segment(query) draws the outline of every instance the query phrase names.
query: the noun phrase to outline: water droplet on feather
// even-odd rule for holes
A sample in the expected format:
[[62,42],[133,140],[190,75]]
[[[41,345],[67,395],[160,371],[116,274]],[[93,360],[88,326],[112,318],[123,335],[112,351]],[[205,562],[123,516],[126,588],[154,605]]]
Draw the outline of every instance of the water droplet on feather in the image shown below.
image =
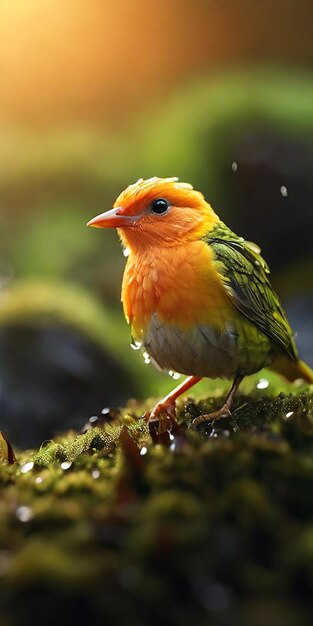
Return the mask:
[[181,374],[178,373],[171,370],[169,372],[168,370],[168,375],[174,380],[178,380],[180,378]]
[[138,341],[133,339],[132,337],[131,340],[131,344],[130,344],[132,349],[135,350],[139,350],[141,347],[141,342]]

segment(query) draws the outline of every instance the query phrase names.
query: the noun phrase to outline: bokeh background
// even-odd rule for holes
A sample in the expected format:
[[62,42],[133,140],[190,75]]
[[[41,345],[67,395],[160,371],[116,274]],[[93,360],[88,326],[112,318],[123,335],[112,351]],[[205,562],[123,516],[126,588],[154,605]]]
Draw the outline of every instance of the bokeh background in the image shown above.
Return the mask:
[[296,334],[301,356],[313,365],[313,205],[313,6],[311,0],[193,0],[30,0],[25,1],[0,0],[0,426],[18,446],[35,445],[67,427],[80,427],[91,415],[100,415],[103,408],[124,403],[130,396],[156,395],[169,388],[174,382],[143,364],[142,359],[129,348],[129,335],[120,307],[120,285],[124,261],[115,233],[85,229],[85,224],[92,216],[109,208],[123,187],[140,177],[177,175],[202,190],[224,220],[245,238],[259,243],[272,269],[272,281],[279,292]]

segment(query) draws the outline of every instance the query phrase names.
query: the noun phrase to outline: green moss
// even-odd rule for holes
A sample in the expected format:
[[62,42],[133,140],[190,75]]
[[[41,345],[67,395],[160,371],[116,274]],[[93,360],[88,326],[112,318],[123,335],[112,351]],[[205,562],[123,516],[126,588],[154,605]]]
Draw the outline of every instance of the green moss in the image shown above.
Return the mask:
[[17,454],[18,462],[10,466],[4,462],[0,466],[2,497],[0,501],[0,616],[4,623],[34,625],[34,616],[43,611],[45,625],[55,623],[61,613],[63,623],[83,623],[172,624],[243,624],[262,623],[260,616],[271,623],[293,626],[298,615],[300,624],[310,624],[312,620],[313,566],[312,518],[313,514],[313,395],[309,388],[289,386],[289,393],[261,398],[259,391],[238,397],[232,420],[223,419],[212,425],[200,426],[197,432],[188,429],[191,419],[201,411],[221,404],[221,398],[196,401],[191,398],[179,406],[180,434],[168,447],[152,445],[146,423],[140,416],[144,408],[133,403],[110,423],[100,424],[82,434],[70,432],[53,442],[47,442],[39,451],[27,451]]

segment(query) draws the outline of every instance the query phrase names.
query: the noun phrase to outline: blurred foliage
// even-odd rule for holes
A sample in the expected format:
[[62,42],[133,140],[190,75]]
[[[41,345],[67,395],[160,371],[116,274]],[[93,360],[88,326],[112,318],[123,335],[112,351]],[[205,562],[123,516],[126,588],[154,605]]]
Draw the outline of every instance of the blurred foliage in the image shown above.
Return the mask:
[[134,402],[110,420],[80,434],[70,432],[35,451],[21,452],[15,465],[0,465],[2,496],[0,504],[0,619],[11,626],[34,626],[34,616],[43,616],[46,625],[58,623],[126,624],[135,626],[147,624],[196,625],[219,625],[279,624],[286,626],[311,625],[313,583],[312,502],[313,400],[312,389],[288,386],[288,394],[275,397],[280,387],[273,387],[268,397],[261,399],[257,392],[238,396],[232,421],[221,419],[213,425],[204,425],[196,432],[186,429],[194,416],[222,403],[221,398],[204,400],[199,405],[190,398],[179,409],[181,431],[168,448],[151,445],[146,423],[139,417],[144,407]]
[[[206,192],[209,198],[224,187],[223,180],[219,180],[220,162],[229,152],[234,136],[241,132],[245,125],[269,123],[272,129],[283,133],[288,137],[299,137],[311,144],[313,129],[312,115],[313,97],[312,75],[303,71],[287,72],[280,68],[270,70],[257,67],[253,70],[241,70],[192,81],[163,105],[158,102],[158,107],[148,111],[128,134],[123,127],[122,134],[101,133],[101,128],[92,128],[32,131],[3,127],[1,131],[0,157],[1,169],[1,188],[3,193],[15,190],[17,205],[29,204],[32,189],[38,191],[45,188],[48,195],[73,195],[76,188],[78,197],[84,198],[101,196],[105,199],[117,185],[125,185],[134,180],[140,175],[144,177],[176,175],[191,182]],[[28,194],[23,196],[21,187],[28,180]]]

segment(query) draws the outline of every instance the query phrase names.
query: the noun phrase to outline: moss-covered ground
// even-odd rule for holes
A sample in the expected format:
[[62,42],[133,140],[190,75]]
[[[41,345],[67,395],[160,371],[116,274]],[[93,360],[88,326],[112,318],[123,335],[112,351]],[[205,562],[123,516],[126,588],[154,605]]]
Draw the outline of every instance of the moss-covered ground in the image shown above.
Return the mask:
[[126,624],[130,626],[163,625],[270,626],[310,625],[313,619],[313,389],[290,385],[290,394],[238,396],[232,420],[223,419],[194,431],[188,428],[193,417],[221,405],[221,399],[197,401],[190,399],[179,405],[180,430],[165,446],[152,443],[145,421],[140,418],[143,408],[133,402],[124,410],[107,412],[99,421],[88,422],[84,433],[69,432],[53,441],[45,442],[38,451],[16,452],[17,462],[5,463],[5,440],[0,447],[0,625],[27,626],[65,624]]

